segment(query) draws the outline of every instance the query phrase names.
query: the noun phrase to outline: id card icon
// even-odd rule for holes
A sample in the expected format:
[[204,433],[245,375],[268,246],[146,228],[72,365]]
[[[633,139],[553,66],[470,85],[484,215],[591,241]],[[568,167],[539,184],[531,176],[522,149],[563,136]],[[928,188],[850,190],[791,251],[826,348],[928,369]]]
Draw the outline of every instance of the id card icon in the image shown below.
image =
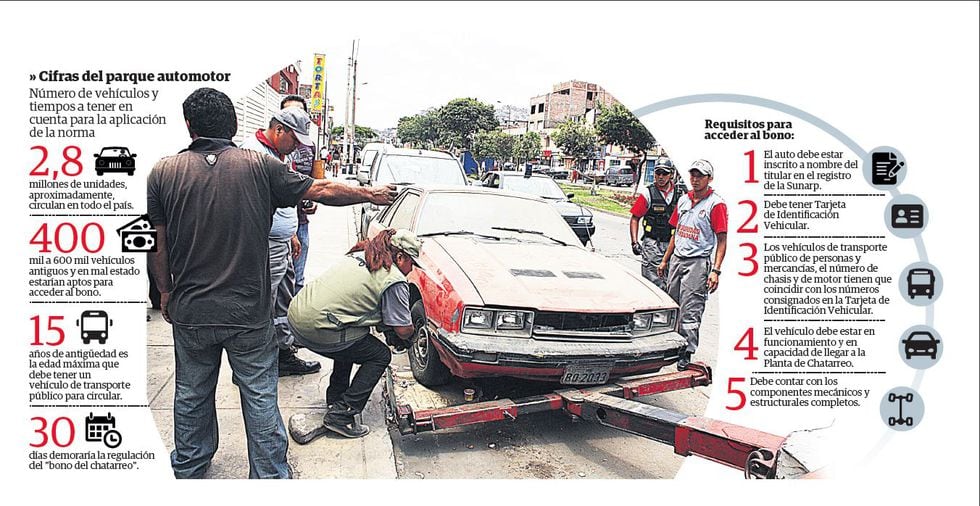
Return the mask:
[[891,224],[893,228],[908,228],[916,229],[924,227],[924,206],[919,204],[894,204],[891,209]]

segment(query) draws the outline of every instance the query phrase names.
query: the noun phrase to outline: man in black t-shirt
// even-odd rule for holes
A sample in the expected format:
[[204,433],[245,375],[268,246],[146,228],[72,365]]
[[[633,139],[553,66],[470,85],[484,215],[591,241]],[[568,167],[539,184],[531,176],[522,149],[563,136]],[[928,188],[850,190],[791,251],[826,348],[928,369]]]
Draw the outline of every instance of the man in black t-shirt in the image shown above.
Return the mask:
[[281,161],[267,155],[237,148],[231,140],[238,128],[233,102],[224,94],[208,87],[193,91],[183,104],[183,114],[192,142],[188,148],[157,163],[147,180],[147,209],[157,233],[157,251],[150,254],[150,268],[161,294],[161,310],[165,319],[172,324],[175,350],[174,449],[170,459],[176,478],[203,478],[218,445],[215,391],[223,350],[232,368],[234,382],[240,390],[247,437],[250,478],[288,478],[286,433],[277,404],[277,348],[271,325],[271,293],[267,240],[275,207],[296,206],[303,198],[329,205],[347,205],[362,202],[390,205],[397,191],[393,186],[361,188],[310,178],[289,170]]

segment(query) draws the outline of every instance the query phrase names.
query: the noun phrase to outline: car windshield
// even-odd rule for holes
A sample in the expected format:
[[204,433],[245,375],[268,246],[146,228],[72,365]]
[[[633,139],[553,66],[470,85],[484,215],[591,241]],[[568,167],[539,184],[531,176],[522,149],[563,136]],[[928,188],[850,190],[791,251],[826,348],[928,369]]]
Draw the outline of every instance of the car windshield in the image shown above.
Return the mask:
[[[433,193],[427,197],[422,207],[416,229],[418,235],[459,232],[463,231],[490,236],[556,244],[550,238],[572,245],[580,243],[577,237],[557,211],[546,202],[498,193]],[[506,227],[513,230],[499,230]]]
[[128,151],[124,148],[103,148],[100,153],[99,157],[115,157],[128,156]]
[[456,160],[449,158],[437,158],[422,156],[400,155],[388,155],[381,158],[376,182],[380,184],[391,183],[411,183],[423,185],[466,185],[465,178]]
[[560,187],[550,178],[540,177],[526,178],[512,175],[501,177],[500,189],[503,189],[532,195],[550,199],[565,199],[566,195],[562,191]]

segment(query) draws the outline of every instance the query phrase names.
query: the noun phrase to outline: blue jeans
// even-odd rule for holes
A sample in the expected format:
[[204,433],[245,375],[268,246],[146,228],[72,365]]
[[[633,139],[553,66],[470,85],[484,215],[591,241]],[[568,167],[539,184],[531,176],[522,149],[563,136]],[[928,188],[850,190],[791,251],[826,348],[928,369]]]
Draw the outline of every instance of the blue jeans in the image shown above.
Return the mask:
[[308,223],[302,223],[298,225],[297,236],[301,245],[301,252],[294,264],[295,278],[295,293],[298,293],[301,288],[305,285],[305,267],[307,259],[309,244],[309,234]]
[[218,447],[218,429],[215,395],[223,349],[226,353],[233,372],[233,382],[239,388],[247,438],[250,478],[290,478],[290,472],[286,460],[287,440],[285,428],[278,407],[278,352],[271,326],[254,329],[173,325],[175,361],[174,437],[175,449],[171,454],[171,463],[176,478],[203,478]]

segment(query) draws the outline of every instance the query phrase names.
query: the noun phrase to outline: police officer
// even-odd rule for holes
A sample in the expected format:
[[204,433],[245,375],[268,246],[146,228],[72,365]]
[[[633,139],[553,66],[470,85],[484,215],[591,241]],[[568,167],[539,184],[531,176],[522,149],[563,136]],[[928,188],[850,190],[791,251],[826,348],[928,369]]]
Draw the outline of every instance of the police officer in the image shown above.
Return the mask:
[[[674,184],[675,176],[674,165],[668,156],[661,156],[656,161],[654,169],[654,183],[648,186],[645,192],[638,197],[631,210],[630,235],[633,254],[642,255],[641,274],[663,290],[667,289],[666,278],[657,274],[657,269],[664,257],[674,228],[670,225],[669,220],[680,197],[684,192],[682,184]],[[642,219],[643,225],[642,239],[638,242],[638,235]]]
[[715,291],[718,287],[722,264],[726,254],[728,217],[726,203],[710,186],[714,172],[712,164],[706,160],[697,160],[692,164],[689,172],[692,190],[679,199],[669,222],[675,229],[666,253],[657,270],[662,275],[667,272],[669,258],[669,274],[667,278],[667,292],[680,306],[680,329],[688,343],[677,364],[679,369],[686,368],[699,343],[699,329],[708,294]]
[[[326,396],[327,409],[322,428],[354,439],[368,435],[369,428],[360,424],[355,417],[364,409],[369,397],[391,360],[391,352],[385,344],[370,334],[371,326],[380,327],[388,338],[387,343],[403,349],[414,333],[409,304],[410,294],[406,277],[416,264],[421,244],[412,231],[387,229],[370,239],[357,243],[345,257],[305,287],[293,298],[288,311],[288,323],[296,341],[309,349],[334,361]],[[290,434],[301,444],[307,443],[325,431],[295,434],[292,419]],[[352,380],[351,371],[355,363],[360,365]]]

